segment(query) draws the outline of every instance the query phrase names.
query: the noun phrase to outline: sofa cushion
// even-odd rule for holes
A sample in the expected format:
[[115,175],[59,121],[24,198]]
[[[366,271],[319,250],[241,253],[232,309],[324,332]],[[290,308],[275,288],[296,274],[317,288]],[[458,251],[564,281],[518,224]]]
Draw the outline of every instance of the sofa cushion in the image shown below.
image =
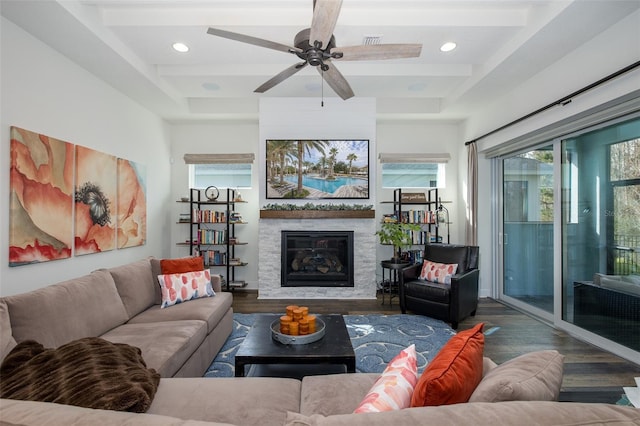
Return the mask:
[[480,323],[470,329],[462,331],[450,338],[448,342],[443,346],[421,375],[415,389],[411,403],[413,407],[432,405],[457,404],[468,401],[474,390],[482,378],[483,368],[483,358],[484,336],[482,332],[484,324]]
[[510,360],[492,369],[486,375],[477,386],[468,402],[496,402],[501,401],[524,400],[556,401],[558,398],[563,378],[563,362],[564,356],[553,350],[545,350],[525,354]]
[[108,269],[114,280],[117,289],[127,312],[129,319],[154,304],[157,282],[151,271],[150,259],[144,259],[117,267]]
[[458,264],[446,264],[433,262],[428,260],[424,260],[420,275],[417,279],[439,283],[450,284],[451,282],[451,278],[456,272],[458,268]]
[[129,320],[128,324],[151,323],[165,321],[192,320],[197,320],[206,321],[208,328],[207,333],[212,332],[232,305],[233,295],[227,292],[220,292],[214,297],[196,299],[192,300],[188,303],[178,304],[173,306],[169,309],[161,309],[159,305],[155,305],[137,315]]
[[2,414],[2,424],[8,426],[19,426],[86,425],[113,426],[133,425],[138,426],[234,426],[226,423],[204,422],[193,420],[183,420],[168,416],[100,410],[50,403],[0,399],[0,410]]
[[410,407],[411,399],[417,380],[417,364],[415,346],[413,343],[408,348],[404,349],[395,357],[390,361],[385,369],[354,412],[359,413],[389,411],[404,409]]
[[205,321],[186,320],[182,321],[169,321],[152,323],[130,324],[125,324],[99,336],[114,343],[126,343],[140,348],[144,359],[148,367],[155,369],[163,377],[172,377],[182,366],[196,350],[204,340],[207,334],[207,326]]
[[0,300],[0,363],[4,359],[7,354],[16,346],[16,342],[12,335],[11,323],[9,315],[8,308],[4,300]]
[[204,297],[209,297],[216,296],[211,286],[211,279],[210,272],[207,268],[206,270],[194,271],[183,273],[167,274],[159,275],[157,278],[161,288],[162,298],[161,308],[166,308],[184,302]]
[[607,277],[602,277],[600,283],[601,287],[604,288],[629,294],[631,295],[640,296],[640,284],[635,283],[631,278],[622,277],[621,279],[614,279]]
[[59,403],[84,407],[120,411],[145,412],[151,403],[161,377],[153,369],[147,369],[139,349],[129,345],[115,344],[96,337],[91,337],[73,341],[54,349],[46,349],[40,344],[32,340],[23,341],[17,345],[5,359],[0,368],[2,379],[0,386],[0,396],[4,398]]
[[160,260],[161,274],[168,274],[181,273],[195,271],[200,271],[204,269],[204,261],[202,257],[190,257],[170,259],[164,259]]
[[451,287],[450,284],[437,283],[428,281],[418,280],[414,280],[405,283],[405,294],[417,298],[417,299],[428,300],[434,303],[449,304],[450,300]]
[[80,338],[98,336],[124,323],[129,319],[110,272],[99,270],[87,275],[29,292],[7,297],[4,299],[9,309],[13,336],[17,342],[33,339],[47,347],[56,347]]
[[358,373],[354,374],[335,374],[311,376],[305,376],[302,380],[302,387],[300,405],[300,412],[307,415],[318,414],[327,415],[352,413],[360,403],[366,394],[381,375],[377,373]]
[[280,426],[284,424],[287,410],[299,411],[301,384],[299,380],[284,378],[245,377],[243,378],[173,378],[161,379],[160,385],[148,413],[174,416],[178,418],[232,423],[238,425]]

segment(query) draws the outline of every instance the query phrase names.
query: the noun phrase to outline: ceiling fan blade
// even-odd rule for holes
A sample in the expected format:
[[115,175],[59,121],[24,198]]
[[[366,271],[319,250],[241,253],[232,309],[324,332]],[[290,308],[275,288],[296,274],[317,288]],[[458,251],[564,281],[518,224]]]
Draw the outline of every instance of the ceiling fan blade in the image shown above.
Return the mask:
[[422,44],[381,44],[379,45],[360,45],[336,48],[332,49],[332,53],[339,52],[343,53],[342,58],[334,58],[337,60],[347,61],[366,60],[379,60],[416,57],[420,56]]
[[351,88],[344,76],[337,69],[334,64],[326,63],[330,61],[324,61],[329,67],[327,71],[322,71],[321,67],[316,67],[324,79],[335,92],[344,100],[348,99],[354,96],[354,93]]
[[237,33],[231,32],[210,27],[207,31],[208,34],[217,36],[250,44],[272,49],[289,53],[299,50],[283,44],[259,38]]
[[259,93],[263,93],[275,86],[304,68],[307,64],[306,62],[302,62],[293,65],[278,74],[264,83],[256,89],[255,88],[254,92]]
[[314,8],[309,41],[312,46],[314,45],[314,41],[319,41],[322,43],[321,48],[325,50],[333,34],[340,11],[342,3],[342,0],[316,0],[314,3]]

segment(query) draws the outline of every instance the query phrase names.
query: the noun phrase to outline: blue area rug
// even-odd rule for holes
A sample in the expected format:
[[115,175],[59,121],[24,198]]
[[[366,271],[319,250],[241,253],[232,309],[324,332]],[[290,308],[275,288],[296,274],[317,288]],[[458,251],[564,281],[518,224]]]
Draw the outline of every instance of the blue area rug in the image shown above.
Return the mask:
[[[356,356],[356,372],[381,373],[389,362],[403,349],[412,344],[416,345],[418,368],[420,374],[428,363],[451,336],[455,335],[455,331],[442,321],[418,315],[377,315],[345,315],[344,317]],[[206,372],[204,377],[234,377],[234,357],[240,344],[253,324],[256,314],[243,314],[235,313],[233,331]]]

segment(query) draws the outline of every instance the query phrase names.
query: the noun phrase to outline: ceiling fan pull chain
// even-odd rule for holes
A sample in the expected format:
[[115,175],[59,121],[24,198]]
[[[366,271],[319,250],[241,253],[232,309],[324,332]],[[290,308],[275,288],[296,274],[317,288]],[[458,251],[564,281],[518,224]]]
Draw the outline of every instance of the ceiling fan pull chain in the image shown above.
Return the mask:
[[324,71],[321,67],[321,107],[324,107]]

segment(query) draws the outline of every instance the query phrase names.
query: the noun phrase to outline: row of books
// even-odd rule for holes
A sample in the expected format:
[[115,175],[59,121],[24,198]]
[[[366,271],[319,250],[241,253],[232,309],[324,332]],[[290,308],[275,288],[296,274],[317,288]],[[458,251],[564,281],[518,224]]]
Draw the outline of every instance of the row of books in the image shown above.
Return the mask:
[[225,265],[227,260],[227,253],[217,250],[207,250],[197,251],[194,252],[194,256],[199,256],[200,254],[203,258],[205,266],[218,266]]
[[207,210],[193,209],[192,216],[194,223],[226,223],[226,211],[211,210]]
[[226,244],[227,238],[227,231],[225,230],[203,229],[198,230],[196,235],[197,237],[198,244]]
[[438,236],[438,241],[436,241],[436,237],[431,232],[425,231],[407,231],[407,233],[410,237],[413,244],[420,245],[429,243],[442,242],[442,238]]
[[[403,223],[429,224],[436,224],[436,212],[427,210],[414,210],[412,209],[407,211],[402,211],[401,218]],[[396,211],[396,217],[398,216]]]

